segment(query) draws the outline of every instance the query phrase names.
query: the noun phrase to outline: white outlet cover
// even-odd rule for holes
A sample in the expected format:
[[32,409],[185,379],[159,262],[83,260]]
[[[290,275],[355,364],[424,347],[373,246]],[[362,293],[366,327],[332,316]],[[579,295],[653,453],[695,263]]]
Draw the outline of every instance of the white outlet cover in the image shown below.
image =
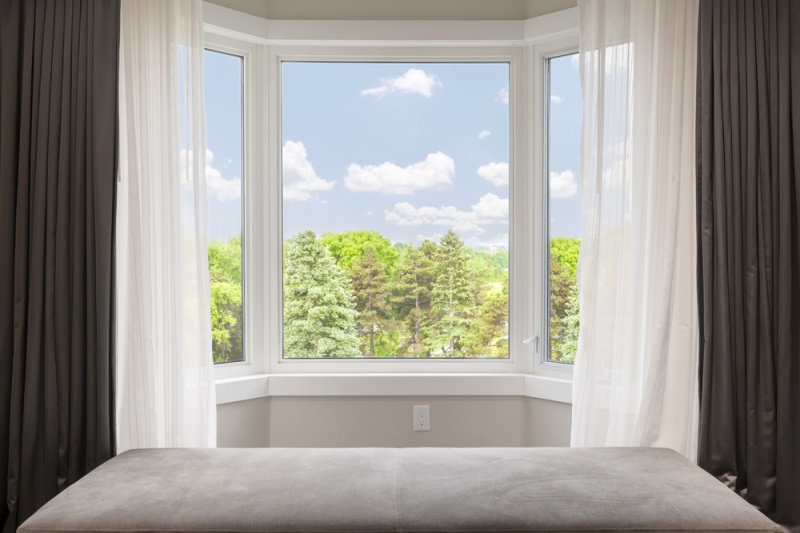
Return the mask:
[[413,431],[430,431],[430,405],[415,405],[413,408]]

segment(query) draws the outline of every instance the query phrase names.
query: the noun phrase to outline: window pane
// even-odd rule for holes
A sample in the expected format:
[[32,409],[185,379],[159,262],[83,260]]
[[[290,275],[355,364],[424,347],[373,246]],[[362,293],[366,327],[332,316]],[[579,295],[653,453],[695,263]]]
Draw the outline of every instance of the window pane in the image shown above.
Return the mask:
[[210,50],[206,50],[204,61],[204,85],[206,105],[207,137],[206,169],[208,204],[208,251],[211,294],[212,350],[215,363],[239,362],[245,359],[243,344],[242,235],[243,118],[243,57]]
[[581,208],[578,173],[579,153],[579,141],[582,107],[577,53],[548,59],[549,74],[548,153],[549,198],[549,215],[550,327],[549,338],[550,342],[549,361],[573,364],[575,357],[579,327],[579,314],[577,284],[577,265],[580,246]]
[[509,65],[505,63],[365,63],[283,62],[282,67],[282,119],[284,279],[284,357],[301,358],[508,358]]

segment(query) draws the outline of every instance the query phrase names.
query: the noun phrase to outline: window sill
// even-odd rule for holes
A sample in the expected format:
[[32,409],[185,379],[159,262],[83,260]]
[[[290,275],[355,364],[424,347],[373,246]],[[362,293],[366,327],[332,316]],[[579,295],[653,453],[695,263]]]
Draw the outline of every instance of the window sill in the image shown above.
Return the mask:
[[572,403],[572,381],[527,374],[305,374],[260,374],[216,381],[217,405],[263,397],[282,396],[518,396],[543,399],[563,403]]

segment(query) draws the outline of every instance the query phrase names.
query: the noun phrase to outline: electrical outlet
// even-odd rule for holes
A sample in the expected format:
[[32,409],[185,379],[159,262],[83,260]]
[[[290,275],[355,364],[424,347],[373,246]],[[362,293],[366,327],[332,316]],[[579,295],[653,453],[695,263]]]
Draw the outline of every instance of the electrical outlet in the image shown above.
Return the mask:
[[415,405],[413,408],[413,431],[430,431],[430,405]]

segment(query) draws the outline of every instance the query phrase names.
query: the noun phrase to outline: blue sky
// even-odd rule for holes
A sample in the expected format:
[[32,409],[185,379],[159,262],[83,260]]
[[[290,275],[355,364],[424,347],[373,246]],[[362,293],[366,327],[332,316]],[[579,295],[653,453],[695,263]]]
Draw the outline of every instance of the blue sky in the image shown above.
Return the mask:
[[[315,63],[291,62],[282,65],[282,140],[284,164],[284,237],[309,229],[318,233],[352,230],[377,230],[394,242],[419,242],[423,238],[434,238],[453,228],[470,247],[507,246],[508,218],[509,113],[507,99],[509,68],[507,64],[387,63]],[[208,144],[207,164],[210,238],[225,238],[239,232],[241,216],[241,61],[236,57],[207,51],[205,67]],[[552,80],[550,166],[555,186],[551,203],[551,235],[577,236],[580,222],[577,188],[578,129],[580,124],[580,94],[577,68],[568,57],[551,62]]]

